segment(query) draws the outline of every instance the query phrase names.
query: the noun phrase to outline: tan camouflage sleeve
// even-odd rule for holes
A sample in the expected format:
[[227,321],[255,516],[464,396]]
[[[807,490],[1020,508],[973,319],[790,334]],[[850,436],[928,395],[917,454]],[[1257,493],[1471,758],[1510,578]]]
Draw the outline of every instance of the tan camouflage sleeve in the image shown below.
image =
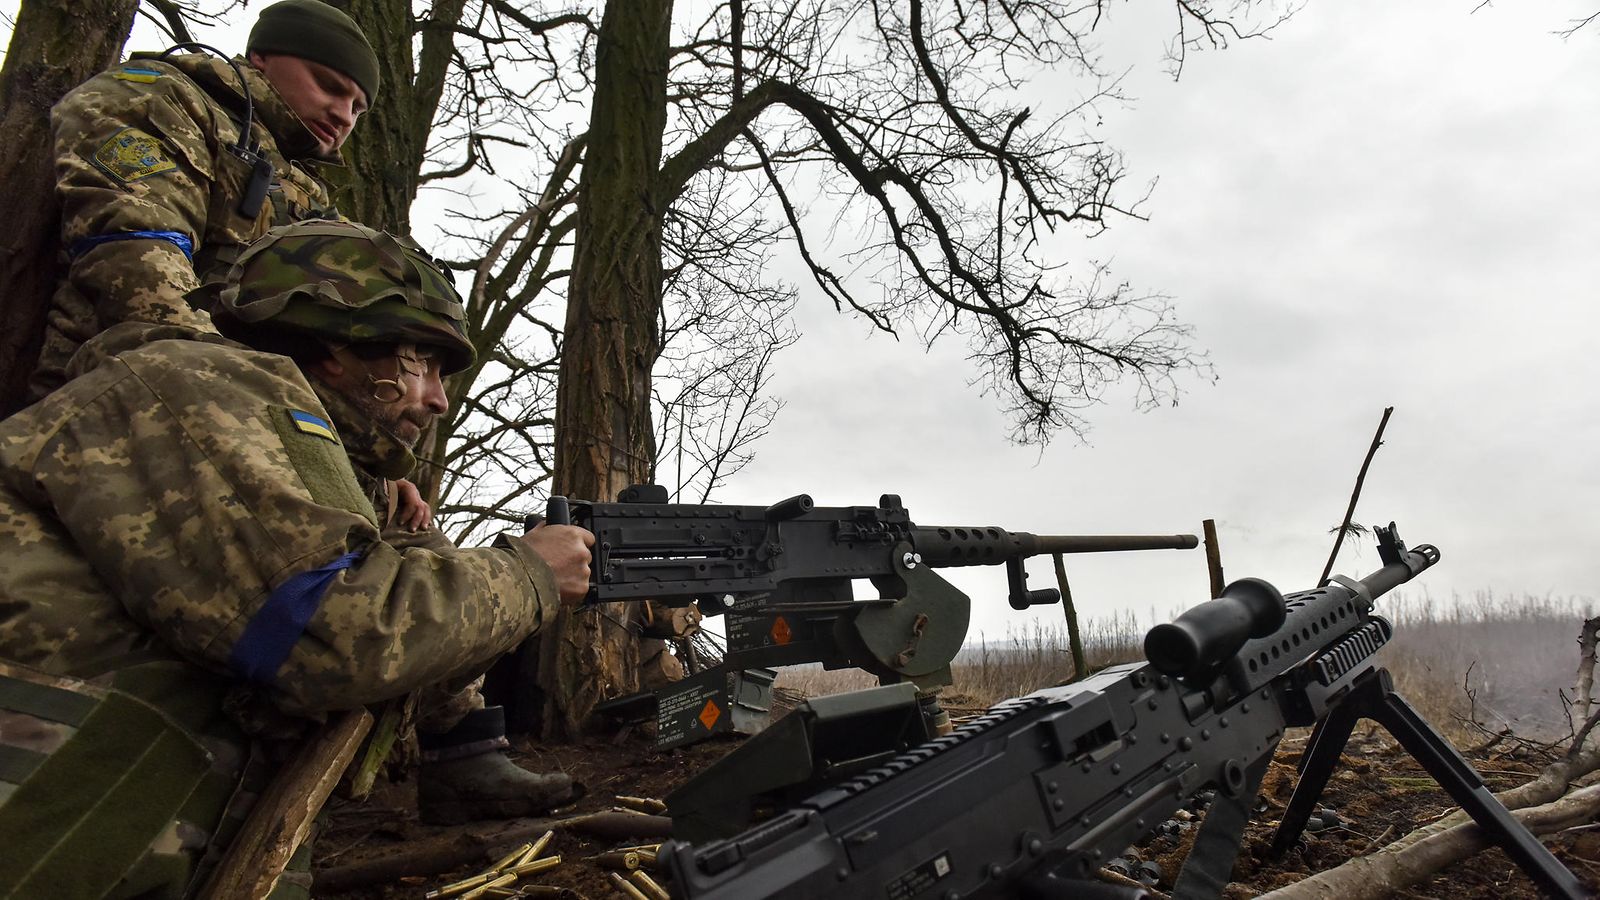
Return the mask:
[[37,472],[70,534],[134,617],[182,655],[264,686],[279,706],[290,713],[314,713],[385,700],[434,682],[472,677],[533,632],[558,601],[549,567],[518,543],[506,548],[398,547],[383,540],[340,444],[326,433],[326,413],[288,359],[191,341],[165,341],[117,358],[95,371],[100,378],[122,366],[127,372],[66,420],[40,458]]
[[205,104],[193,82],[155,66],[140,68],[132,64],[100,74],[71,92],[52,111],[58,199],[61,205],[63,246],[70,258],[68,281],[89,310],[65,312],[73,319],[92,311],[94,323],[76,323],[78,343],[120,321],[181,325],[210,331],[209,321],[192,310],[182,296],[198,284],[191,259],[205,232],[216,165],[206,139],[210,129]]

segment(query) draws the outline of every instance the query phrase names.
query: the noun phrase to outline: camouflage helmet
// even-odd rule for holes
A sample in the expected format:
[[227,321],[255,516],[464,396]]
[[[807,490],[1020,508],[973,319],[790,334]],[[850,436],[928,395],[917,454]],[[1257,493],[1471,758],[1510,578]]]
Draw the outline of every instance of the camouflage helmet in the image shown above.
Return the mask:
[[476,355],[464,332],[465,316],[461,299],[440,265],[413,241],[353,223],[329,220],[309,220],[275,228],[249,246],[231,269],[212,314],[217,327],[225,335],[250,344],[255,337],[304,335],[335,343],[412,343],[440,350],[442,374],[451,374],[470,366]]

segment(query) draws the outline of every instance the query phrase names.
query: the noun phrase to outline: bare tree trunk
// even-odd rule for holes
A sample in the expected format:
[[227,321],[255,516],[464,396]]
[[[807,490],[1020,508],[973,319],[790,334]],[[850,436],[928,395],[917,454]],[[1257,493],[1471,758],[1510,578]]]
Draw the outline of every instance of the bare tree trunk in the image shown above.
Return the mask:
[[8,138],[0,144],[0,197],[4,198],[4,215],[0,215],[0,283],[7,287],[0,295],[0,381],[0,417],[19,409],[41,345],[48,302],[61,275],[58,259],[59,215],[55,197],[49,110],[68,90],[117,61],[130,31],[138,0],[85,0],[73,3],[22,0],[0,78],[0,128]]
[[[661,216],[664,205],[657,188],[665,118],[671,0],[632,0],[608,3],[599,31],[592,117],[580,183],[575,244],[557,402],[554,492],[578,498],[611,500],[622,487],[650,478],[655,453],[650,405],[650,377],[659,347],[658,322],[662,301]],[[561,614],[541,638],[539,680],[544,696],[544,733],[575,735],[598,702],[637,689],[638,640],[623,623],[632,616],[624,605]]]

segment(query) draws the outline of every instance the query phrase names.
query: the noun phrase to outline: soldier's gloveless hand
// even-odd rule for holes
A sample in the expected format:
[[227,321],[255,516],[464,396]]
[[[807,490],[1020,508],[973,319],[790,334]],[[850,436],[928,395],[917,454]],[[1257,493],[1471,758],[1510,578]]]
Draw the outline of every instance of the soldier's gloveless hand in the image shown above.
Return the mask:
[[402,479],[394,482],[397,501],[397,507],[394,524],[413,532],[432,526],[432,508],[422,497],[416,485],[410,481]]
[[590,577],[591,548],[596,540],[590,531],[577,526],[541,524],[519,538],[553,569],[562,602],[569,607],[579,605],[588,592]]

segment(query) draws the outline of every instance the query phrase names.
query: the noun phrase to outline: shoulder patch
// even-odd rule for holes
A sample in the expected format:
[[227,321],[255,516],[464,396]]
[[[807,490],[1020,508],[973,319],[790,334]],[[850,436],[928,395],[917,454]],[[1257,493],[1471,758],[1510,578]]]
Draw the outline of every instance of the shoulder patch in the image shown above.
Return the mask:
[[338,444],[338,440],[335,431],[328,421],[312,413],[292,409],[287,411],[293,425],[299,432],[318,436]]
[[338,441],[336,432],[323,416],[280,406],[272,406],[268,411],[270,421],[281,439],[286,456],[313,500],[318,504],[354,513],[377,525],[378,518],[371,502],[361,489],[344,447]]
[[137,128],[129,127],[120,131],[97,150],[93,158],[95,164],[120,182],[127,183],[174,170],[176,165],[159,139]]
[[127,66],[112,75],[115,79],[139,83],[152,83],[162,76],[161,72],[157,70],[132,66]]

